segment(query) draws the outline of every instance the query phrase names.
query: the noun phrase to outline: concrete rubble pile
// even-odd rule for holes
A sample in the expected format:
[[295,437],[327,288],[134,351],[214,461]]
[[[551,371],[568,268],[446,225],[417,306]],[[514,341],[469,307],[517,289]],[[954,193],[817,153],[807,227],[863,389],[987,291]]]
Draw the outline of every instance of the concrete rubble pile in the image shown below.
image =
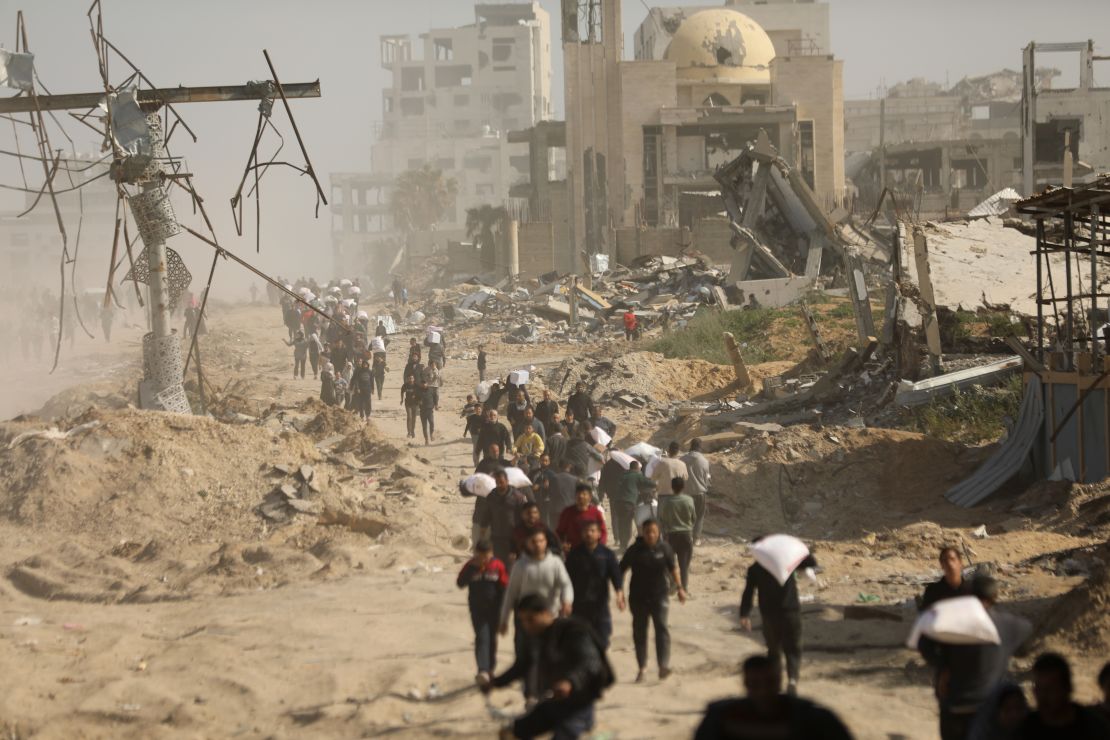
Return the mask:
[[505,278],[490,285],[479,276],[446,288],[431,289],[427,300],[408,316],[410,324],[434,317],[456,327],[480,322],[505,343],[574,342],[620,335],[623,330],[623,313],[632,311],[643,328],[665,325],[680,326],[701,307],[739,299],[739,292],[728,287],[726,273],[709,265],[700,255],[678,256],[645,256],[635,259],[630,266],[620,266],[583,278],[551,272],[534,279],[515,281]]

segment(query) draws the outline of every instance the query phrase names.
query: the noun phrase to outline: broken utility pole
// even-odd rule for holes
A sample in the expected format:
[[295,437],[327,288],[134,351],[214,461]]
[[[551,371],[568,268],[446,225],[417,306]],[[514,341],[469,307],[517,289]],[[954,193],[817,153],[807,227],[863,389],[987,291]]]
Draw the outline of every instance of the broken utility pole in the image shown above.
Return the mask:
[[181,232],[165,184],[171,180],[162,165],[166,158],[164,128],[157,110],[176,103],[272,100],[274,96],[304,98],[320,96],[319,81],[283,86],[275,80],[236,86],[111,90],[107,85],[104,92],[62,95],[28,95],[0,100],[0,114],[106,107],[108,124],[107,135],[114,152],[111,174],[119,185],[138,186],[142,192],[126,196],[144,244],[144,256],[136,261],[136,280],[145,272],[149,295],[151,332],[143,338],[144,379],[140,385],[140,406],[190,414],[191,409],[183,387],[184,365],[179,338],[171,326],[171,311],[190,279],[175,252],[171,261],[165,240]]

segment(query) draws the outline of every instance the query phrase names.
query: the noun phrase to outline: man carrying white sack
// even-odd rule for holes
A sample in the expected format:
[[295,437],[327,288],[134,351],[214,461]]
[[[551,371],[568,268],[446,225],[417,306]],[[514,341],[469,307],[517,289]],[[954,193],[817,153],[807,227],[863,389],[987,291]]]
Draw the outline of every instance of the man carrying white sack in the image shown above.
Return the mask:
[[998,582],[990,576],[977,575],[972,584],[973,596],[951,598],[938,603],[919,618],[919,625],[914,631],[930,638],[916,642],[923,656],[936,672],[936,693],[940,708],[940,733],[942,740],[964,740],[967,736],[976,713],[1007,675],[1010,659],[1031,634],[1033,628],[1027,620],[995,609],[999,592]]
[[757,593],[763,633],[769,657],[780,672],[784,655],[788,680],[787,690],[790,695],[796,695],[800,675],[802,622],[795,570],[816,568],[817,562],[802,542],[785,534],[753,539],[752,549],[758,561],[749,567],[740,606],[740,622],[743,629],[749,632],[752,628],[750,616],[754,598]]

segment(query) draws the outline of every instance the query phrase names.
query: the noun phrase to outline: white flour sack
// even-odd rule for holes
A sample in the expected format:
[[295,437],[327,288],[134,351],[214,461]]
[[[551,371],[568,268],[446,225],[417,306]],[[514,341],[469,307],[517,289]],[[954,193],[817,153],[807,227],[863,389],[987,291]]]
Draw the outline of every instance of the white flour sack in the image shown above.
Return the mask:
[[532,482],[524,471],[518,467],[507,467],[505,471],[510,488],[531,488]]
[[994,623],[979,599],[974,596],[963,596],[939,601],[918,617],[907,641],[907,647],[916,648],[922,635],[941,643],[955,645],[1000,644],[1001,640]]
[[750,549],[756,561],[774,576],[780,585],[784,584],[801,562],[810,554],[807,546],[800,540],[792,536],[784,534],[776,534],[765,537],[755,544],[751,545]]

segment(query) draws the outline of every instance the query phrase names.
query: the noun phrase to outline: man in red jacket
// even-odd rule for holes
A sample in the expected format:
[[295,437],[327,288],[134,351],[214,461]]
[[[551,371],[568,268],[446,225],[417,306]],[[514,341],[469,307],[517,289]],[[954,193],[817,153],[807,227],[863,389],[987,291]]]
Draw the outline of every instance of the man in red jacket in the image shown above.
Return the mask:
[[624,328],[627,341],[632,341],[637,332],[638,321],[636,315],[630,309],[624,313],[623,318]]
[[589,485],[581,483],[576,486],[576,501],[574,505],[564,509],[560,516],[556,532],[563,544],[564,552],[568,552],[582,541],[582,535],[583,525],[588,522],[598,522],[601,534],[600,544],[607,545],[607,529],[604,515],[600,508],[592,503],[593,499],[593,492]]

